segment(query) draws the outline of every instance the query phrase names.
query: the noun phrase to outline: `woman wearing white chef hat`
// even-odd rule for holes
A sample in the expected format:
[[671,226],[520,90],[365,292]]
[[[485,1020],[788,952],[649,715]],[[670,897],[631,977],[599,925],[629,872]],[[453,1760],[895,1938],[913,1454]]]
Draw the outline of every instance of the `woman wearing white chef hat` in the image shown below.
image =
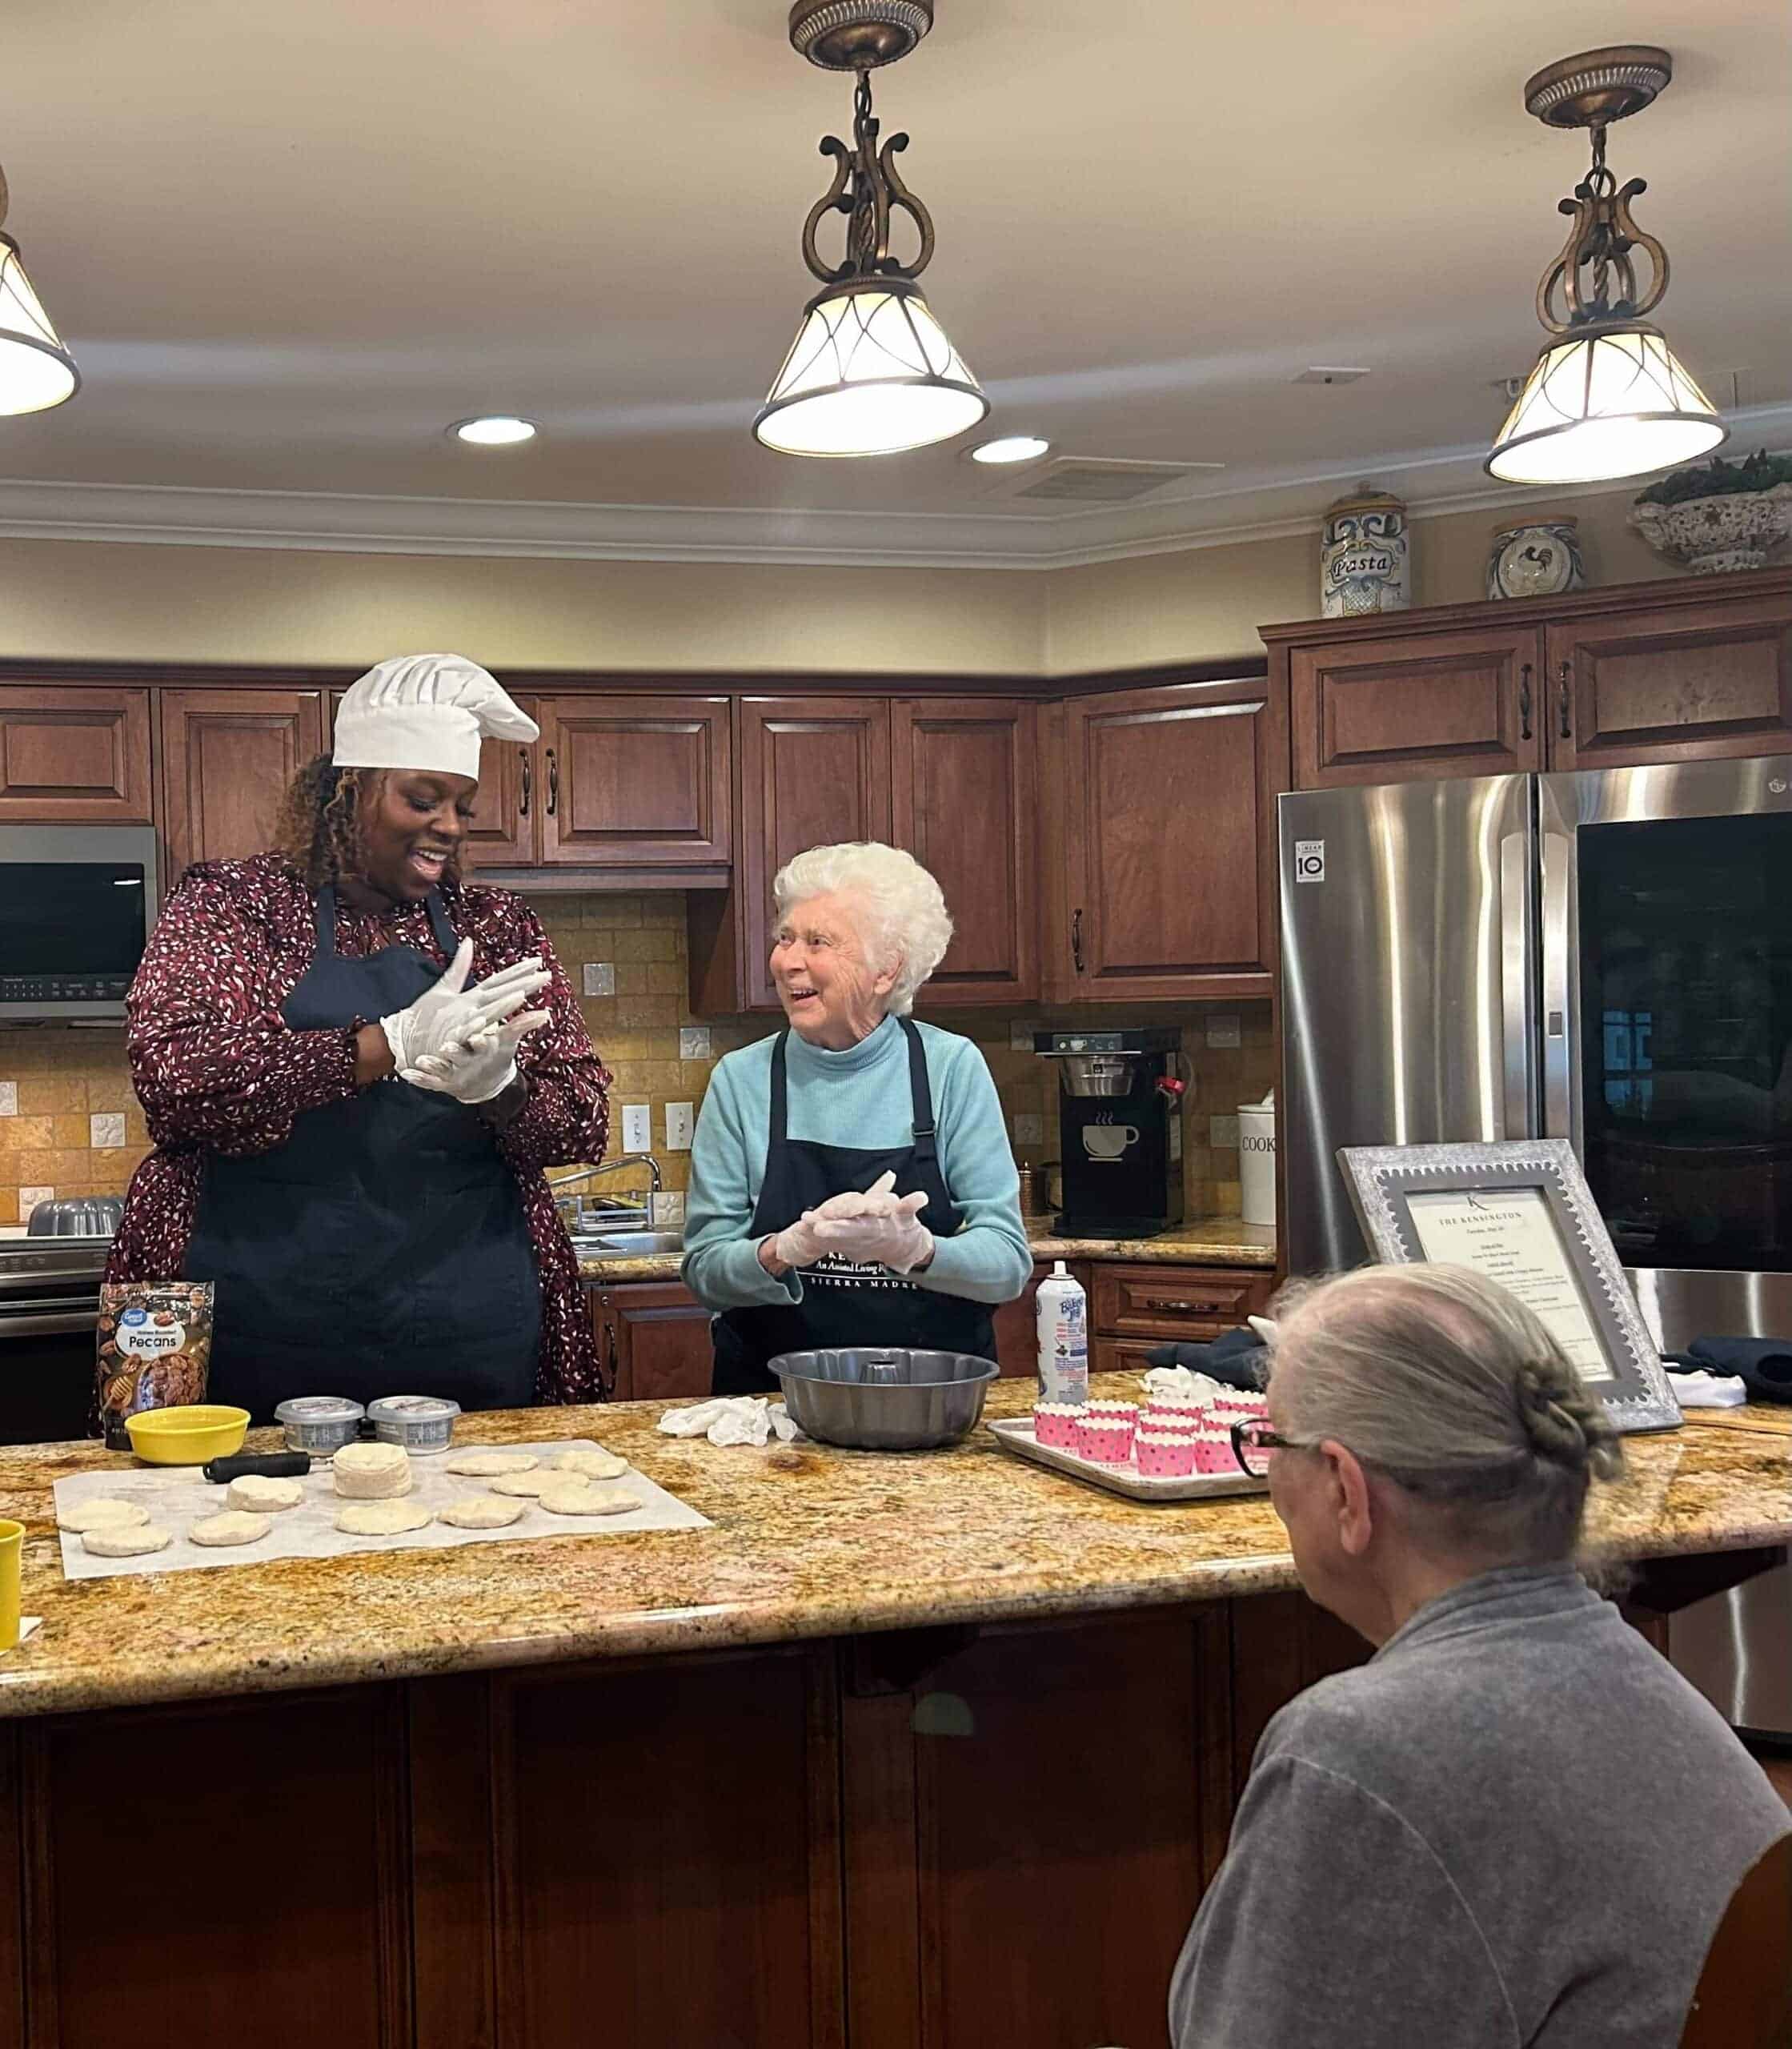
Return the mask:
[[387,660],[353,684],[338,715],[333,754],[309,763],[289,788],[274,851],[190,868],[158,922],[127,1000],[127,1049],[155,1150],[134,1175],[108,1266],[108,1280],[207,1279],[217,1286],[209,1398],[247,1407],[259,1423],[291,1396],[430,1392],[474,1409],[598,1398],[602,1390],[575,1260],[541,1170],[553,1163],[601,1158],[607,1130],[607,1083],[570,988],[532,912],[510,892],[463,882],[459,865],[476,792],[481,740],[533,740],[539,729],[484,669],[454,654]]

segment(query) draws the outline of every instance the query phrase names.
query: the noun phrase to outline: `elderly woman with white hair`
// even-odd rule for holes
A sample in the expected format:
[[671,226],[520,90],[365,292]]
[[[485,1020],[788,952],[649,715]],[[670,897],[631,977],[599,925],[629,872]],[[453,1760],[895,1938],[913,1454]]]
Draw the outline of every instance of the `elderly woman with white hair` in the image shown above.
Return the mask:
[[694,1137],[683,1277],[698,1298],[716,1310],[713,1392],[727,1396],[776,1389],[766,1362],[783,1353],[828,1347],[900,1345],[994,1356],[992,1308],[1022,1293],[1032,1264],[1018,1207],[1018,1180],[993,1080],[974,1043],[910,1017],[915,996],[944,956],[953,929],[937,881],[905,852],[872,842],[812,848],[786,864],[773,883],[777,922],[770,969],[788,1022],[782,1033],[727,1056],[716,1069]]
[[1512,1296],[1465,1269],[1368,1268],[1312,1288],[1282,1319],[1272,1354],[1268,1424],[1241,1426],[1246,1464],[1261,1460],[1305,1590],[1379,1648],[1367,1666],[1320,1681],[1273,1718],[1258,1746],[1225,1859],[1195,1919],[1171,1986],[1172,2035],[1181,2049],[1674,2049],[1715,1928],[1740,1880],[1789,1829],[1788,1813],[1720,1716],[1583,1579],[1573,1562],[1591,1480],[1616,1478],[1622,1462],[1610,1421],[1541,1323]]

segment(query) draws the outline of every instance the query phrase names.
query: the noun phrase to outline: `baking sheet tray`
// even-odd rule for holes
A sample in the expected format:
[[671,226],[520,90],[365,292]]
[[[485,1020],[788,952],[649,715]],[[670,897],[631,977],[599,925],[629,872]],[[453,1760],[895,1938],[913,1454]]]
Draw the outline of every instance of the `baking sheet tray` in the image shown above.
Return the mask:
[[1067,1450],[1040,1444],[1036,1438],[1034,1422],[1029,1418],[990,1421],[985,1425],[1004,1450],[1133,1500],[1150,1502],[1189,1502],[1267,1493],[1267,1479],[1246,1474],[1197,1474],[1184,1477],[1142,1476],[1134,1466],[1106,1465]]
[[[58,1479],[53,1491],[58,1511],[98,1496],[138,1502],[174,1537],[162,1551],[128,1558],[102,1558],[88,1553],[77,1533],[60,1532],[64,1575],[70,1580],[263,1563],[279,1559],[327,1558],[361,1552],[448,1548],[467,1544],[563,1537],[591,1537],[710,1527],[709,1521],[633,1468],[609,1485],[629,1490],[641,1504],[635,1510],[601,1517],[556,1517],[529,1500],[522,1519],[493,1531],[465,1530],[435,1522],[392,1538],[354,1535],[335,1530],[333,1521],[344,1499],[335,1493],[331,1466],[315,1462],[299,1506],[271,1515],[271,1533],[255,1544],[210,1548],[190,1542],[186,1532],[194,1520],[226,1509],[227,1490],[205,1480],[199,1468],[156,1469],[136,1466]],[[435,1511],[455,1499],[491,1492],[489,1480],[446,1472],[443,1462],[455,1452],[488,1448],[535,1454],[545,1462],[591,1439],[559,1440],[489,1447],[463,1443],[441,1454],[411,1455],[412,1490],[403,1499]]]

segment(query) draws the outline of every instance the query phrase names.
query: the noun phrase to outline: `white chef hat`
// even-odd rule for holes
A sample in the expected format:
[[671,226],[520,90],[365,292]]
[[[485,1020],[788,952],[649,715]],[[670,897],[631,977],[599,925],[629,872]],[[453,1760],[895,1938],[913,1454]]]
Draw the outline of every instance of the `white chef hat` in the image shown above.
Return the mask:
[[335,766],[435,771],[477,778],[482,738],[491,737],[526,743],[537,739],[539,729],[487,671],[466,658],[449,652],[396,657],[380,663],[361,676],[347,692],[337,716],[333,751]]

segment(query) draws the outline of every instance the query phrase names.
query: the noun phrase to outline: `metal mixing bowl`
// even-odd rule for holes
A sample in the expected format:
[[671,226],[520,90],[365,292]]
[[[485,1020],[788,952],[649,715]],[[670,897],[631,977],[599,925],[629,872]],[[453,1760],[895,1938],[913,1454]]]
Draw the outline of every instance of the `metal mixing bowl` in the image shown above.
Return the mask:
[[800,1351],[771,1358],[768,1367],[781,1381],[788,1413],[806,1435],[824,1442],[851,1448],[907,1450],[936,1447],[957,1442],[972,1429],[981,1415],[988,1384],[999,1374],[996,1361],[974,1355],[898,1347]]

